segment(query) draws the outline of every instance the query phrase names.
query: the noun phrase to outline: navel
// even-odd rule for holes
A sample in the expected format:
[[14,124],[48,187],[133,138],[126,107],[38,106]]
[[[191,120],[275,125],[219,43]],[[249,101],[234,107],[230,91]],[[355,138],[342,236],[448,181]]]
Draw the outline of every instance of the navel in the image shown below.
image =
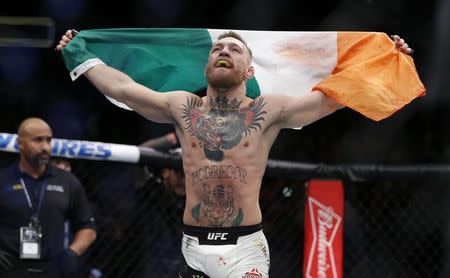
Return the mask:
[[249,142],[247,140],[244,144],[244,147],[248,147],[249,146]]
[[194,149],[197,145],[193,140],[191,143],[191,145]]

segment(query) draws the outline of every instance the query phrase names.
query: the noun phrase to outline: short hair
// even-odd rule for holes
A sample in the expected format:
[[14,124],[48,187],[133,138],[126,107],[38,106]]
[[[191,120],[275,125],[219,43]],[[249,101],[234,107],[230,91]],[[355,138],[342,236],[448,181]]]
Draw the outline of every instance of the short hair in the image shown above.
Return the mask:
[[237,33],[233,31],[227,31],[223,33],[218,37],[218,40],[229,37],[234,38],[242,42],[248,50],[251,58],[253,57],[252,51],[251,50],[246,42],[242,37],[242,36]]

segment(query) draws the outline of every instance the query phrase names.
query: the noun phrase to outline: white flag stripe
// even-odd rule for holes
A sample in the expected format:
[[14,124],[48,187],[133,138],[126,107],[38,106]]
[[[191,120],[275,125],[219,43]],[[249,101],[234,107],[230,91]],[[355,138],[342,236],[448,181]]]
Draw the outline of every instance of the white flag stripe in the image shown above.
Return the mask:
[[[325,78],[329,76],[337,64],[337,32],[307,32],[273,31],[261,31],[233,30],[240,34],[247,43],[253,53],[253,65],[255,69],[255,77],[260,87],[261,95],[274,93],[288,95],[292,95],[309,92],[311,88]],[[210,35],[214,43],[221,34],[228,30],[220,29],[208,29]]]

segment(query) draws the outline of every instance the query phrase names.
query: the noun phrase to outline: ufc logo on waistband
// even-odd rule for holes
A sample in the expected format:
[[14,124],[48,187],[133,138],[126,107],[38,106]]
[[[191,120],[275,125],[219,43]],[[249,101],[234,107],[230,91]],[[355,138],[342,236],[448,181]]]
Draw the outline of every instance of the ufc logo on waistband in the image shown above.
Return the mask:
[[207,239],[210,240],[219,240],[217,239],[223,240],[227,240],[227,237],[225,237],[229,234],[227,233],[208,233]]

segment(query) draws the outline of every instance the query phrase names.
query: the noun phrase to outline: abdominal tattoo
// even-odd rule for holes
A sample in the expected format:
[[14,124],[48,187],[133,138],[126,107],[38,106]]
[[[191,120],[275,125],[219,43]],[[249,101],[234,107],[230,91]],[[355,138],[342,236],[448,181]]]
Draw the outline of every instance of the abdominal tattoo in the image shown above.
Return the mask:
[[224,185],[222,181],[227,181],[233,184],[240,183],[247,184],[247,170],[241,167],[232,165],[207,165],[192,172],[190,176],[192,180],[192,184],[201,186],[199,195],[202,201],[195,206],[191,212],[193,217],[200,225],[215,226],[237,226],[241,224],[244,216],[242,208],[238,208],[234,199],[233,186],[229,185]]
[[196,205],[192,210],[192,216],[201,226],[217,226],[221,227],[232,226],[240,226],[244,216],[242,208],[237,208],[234,203],[233,190],[233,186],[221,185],[215,185],[204,183],[202,185],[204,192],[204,200]]
[[201,147],[203,148],[206,158],[213,161],[222,161],[224,158],[223,150],[229,150],[238,145],[242,138],[248,136],[252,130],[256,131],[261,129],[261,123],[265,120],[264,115],[268,113],[263,110],[266,103],[262,97],[256,99],[249,108],[240,109],[239,107],[242,102],[238,102],[235,97],[231,102],[226,96],[218,97],[214,98],[209,98],[211,110],[206,111],[201,100],[195,97],[188,97],[187,101],[182,110],[182,117],[186,123],[186,128],[191,136],[195,136],[199,141]]

